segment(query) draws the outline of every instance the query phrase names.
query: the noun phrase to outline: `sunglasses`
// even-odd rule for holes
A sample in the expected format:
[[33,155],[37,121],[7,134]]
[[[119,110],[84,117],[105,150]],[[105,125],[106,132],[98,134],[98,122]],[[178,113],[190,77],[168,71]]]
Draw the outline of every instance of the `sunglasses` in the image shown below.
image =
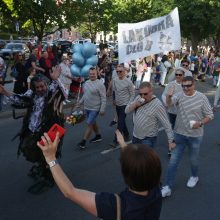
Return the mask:
[[124,71],[115,71],[118,73],[122,73]]
[[182,64],[183,67],[188,67],[190,65],[186,64]]
[[183,74],[177,74],[177,73],[174,75],[179,76],[183,76]]
[[145,96],[149,95],[147,94],[149,93],[139,93],[140,96],[144,95]]
[[194,84],[189,84],[187,85],[182,85],[183,88],[189,88]]

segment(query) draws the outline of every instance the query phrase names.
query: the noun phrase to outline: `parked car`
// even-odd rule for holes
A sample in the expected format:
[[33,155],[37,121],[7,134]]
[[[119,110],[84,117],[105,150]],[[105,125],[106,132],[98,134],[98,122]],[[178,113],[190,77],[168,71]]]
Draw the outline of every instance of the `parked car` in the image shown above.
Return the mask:
[[91,39],[79,39],[81,40],[77,40],[73,41],[73,44],[77,44],[78,43],[83,44],[87,42],[91,42]]
[[13,59],[15,54],[19,52],[20,53],[21,53],[26,61],[30,55],[30,51],[26,44],[24,43],[7,43],[4,48],[0,50],[0,56],[4,58],[5,59]]
[[71,53],[71,50],[72,42],[65,40],[58,40],[60,41],[56,41],[52,42],[57,46],[60,45],[61,47],[62,52],[65,53]]
[[0,49],[1,49],[6,45],[6,41],[4,40],[0,40]]

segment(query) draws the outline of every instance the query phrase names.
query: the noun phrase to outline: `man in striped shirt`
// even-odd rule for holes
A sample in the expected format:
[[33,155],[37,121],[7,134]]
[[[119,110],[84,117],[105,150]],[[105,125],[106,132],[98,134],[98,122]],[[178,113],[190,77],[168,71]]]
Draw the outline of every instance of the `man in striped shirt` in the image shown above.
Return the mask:
[[[112,79],[113,99],[113,103],[116,107],[116,111],[118,118],[117,128],[123,135],[126,141],[127,140],[129,139],[129,133],[127,128],[125,119],[126,119],[125,109],[126,105],[132,101],[133,101],[135,94],[134,86],[130,79],[126,78],[126,73],[124,65],[120,64],[119,64],[116,69],[117,75],[119,77],[115,77]],[[117,144],[117,140],[115,135],[113,142],[113,143],[109,144],[114,148]]]
[[173,186],[177,168],[183,155],[185,147],[188,146],[189,150],[190,159],[191,165],[191,176],[187,183],[187,187],[193,188],[197,183],[199,179],[198,176],[198,165],[200,146],[202,141],[203,135],[203,130],[204,124],[206,124],[213,119],[213,112],[206,96],[203,94],[195,90],[195,86],[193,77],[189,76],[183,78],[182,84],[183,92],[174,95],[174,88],[170,90],[167,95],[166,101],[168,106],[175,104],[177,108],[177,114],[175,126],[174,130],[175,134],[176,148],[173,150],[171,158],[169,162],[168,169],[166,177],[166,185],[162,189],[162,197],[171,196],[171,189]]
[[[163,104],[167,107],[167,111],[172,128],[173,130],[174,128],[176,117],[176,107],[175,105],[169,106],[167,106],[166,101],[166,96],[169,90],[175,87],[175,91],[174,92],[175,94],[182,91],[182,85],[181,87],[182,80],[184,76],[184,72],[183,69],[179,68],[178,67],[175,71],[175,80],[172,81],[168,83],[168,84],[165,88],[164,93],[163,91],[162,98]],[[171,156],[171,152],[169,149],[168,154],[169,158]]]
[[97,78],[97,72],[96,68],[92,67],[89,72],[89,80],[85,82],[84,87],[84,92],[83,96],[80,101],[79,104],[84,104],[84,108],[86,115],[86,120],[87,126],[83,139],[78,145],[81,149],[84,149],[87,141],[91,135],[93,131],[95,132],[96,136],[92,139],[89,141],[93,143],[101,141],[102,139],[98,126],[96,123],[96,118],[100,113],[100,115],[104,115],[105,110],[106,106],[106,90],[104,85],[102,81],[98,79]]
[[151,147],[154,147],[157,137],[159,130],[159,122],[164,127],[168,137],[169,149],[175,147],[174,139],[174,135],[165,109],[161,101],[153,94],[153,90],[152,85],[148,82],[142,82],[139,88],[139,94],[132,103],[130,103],[126,106],[125,113],[133,112],[133,123],[134,123],[132,143],[137,143],[146,144]]

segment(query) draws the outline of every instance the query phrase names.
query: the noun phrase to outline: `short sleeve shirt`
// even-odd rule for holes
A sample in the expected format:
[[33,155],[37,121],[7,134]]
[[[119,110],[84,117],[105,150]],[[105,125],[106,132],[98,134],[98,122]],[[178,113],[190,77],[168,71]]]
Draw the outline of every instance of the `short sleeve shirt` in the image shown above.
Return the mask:
[[[159,220],[162,205],[162,201],[161,194],[159,187],[157,187],[151,190],[147,196],[143,196],[139,195],[133,193],[127,189],[119,194],[121,201],[121,219],[124,220]],[[115,220],[117,211],[116,204],[116,198],[114,194],[105,192],[97,193],[95,199],[98,217],[107,220]]]

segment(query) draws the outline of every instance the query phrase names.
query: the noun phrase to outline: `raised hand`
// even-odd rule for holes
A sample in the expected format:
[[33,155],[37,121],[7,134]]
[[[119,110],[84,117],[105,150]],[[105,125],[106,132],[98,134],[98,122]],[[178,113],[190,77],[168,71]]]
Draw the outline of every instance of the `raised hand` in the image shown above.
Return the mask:
[[58,78],[60,75],[61,71],[61,67],[59,66],[55,66],[57,67],[54,67],[52,72],[50,74],[51,77],[52,79],[53,80],[59,79]]

